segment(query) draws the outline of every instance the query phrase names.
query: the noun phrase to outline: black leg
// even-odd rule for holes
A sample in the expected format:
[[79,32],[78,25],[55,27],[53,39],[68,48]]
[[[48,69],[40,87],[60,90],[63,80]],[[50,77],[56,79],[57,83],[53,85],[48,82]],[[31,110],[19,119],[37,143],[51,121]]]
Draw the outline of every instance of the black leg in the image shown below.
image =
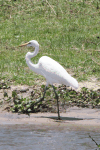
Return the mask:
[[52,86],[57,100],[57,110],[58,116],[58,120],[60,120],[60,118],[59,107],[58,96],[53,85]]
[[45,95],[47,88],[47,87],[46,85],[43,95],[42,99],[41,97],[40,100],[37,101],[34,105],[35,105],[40,102],[44,100]]
[[42,98],[44,99],[47,88],[47,86],[45,86],[45,90]]

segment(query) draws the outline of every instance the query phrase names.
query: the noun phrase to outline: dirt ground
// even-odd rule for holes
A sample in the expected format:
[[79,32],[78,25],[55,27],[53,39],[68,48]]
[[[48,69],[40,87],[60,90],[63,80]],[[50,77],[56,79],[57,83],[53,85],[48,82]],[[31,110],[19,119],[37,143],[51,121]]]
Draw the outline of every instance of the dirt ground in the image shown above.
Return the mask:
[[83,108],[79,108],[75,106],[74,107],[68,108],[66,111],[66,113],[60,113],[61,117],[61,120],[57,120],[57,114],[55,113],[35,113],[30,114],[30,118],[28,115],[23,114],[19,115],[18,113],[13,113],[4,111],[3,112],[1,108],[0,111],[0,125],[16,125],[20,124],[29,125],[47,126],[51,128],[55,127],[55,128],[59,127],[64,128],[69,127],[73,129],[80,130],[85,129],[83,130],[91,131],[100,132],[100,109],[95,109]]
[[[77,128],[77,130],[84,128],[85,130],[89,130],[100,132],[100,109],[81,108],[75,106],[73,107],[71,107],[67,108],[65,113],[60,113],[61,117],[61,119],[59,122],[57,119],[57,113],[35,113],[30,114],[30,118],[28,115],[22,114],[20,115],[17,113],[8,112],[4,110],[4,107],[1,107],[0,110],[0,125],[7,125],[26,124],[42,125],[51,127],[52,126],[59,127],[57,126],[64,127],[69,126],[73,128]],[[94,78],[94,82],[93,79],[92,80],[93,82],[83,82],[79,83],[79,90],[84,86],[90,89],[91,89],[95,90],[100,89],[100,82],[99,82],[95,79]],[[30,87],[26,86],[12,86],[11,89],[12,89],[11,91],[16,88],[18,89],[19,88],[23,90],[23,88],[27,90]],[[0,92],[0,97],[2,97],[2,88]]]

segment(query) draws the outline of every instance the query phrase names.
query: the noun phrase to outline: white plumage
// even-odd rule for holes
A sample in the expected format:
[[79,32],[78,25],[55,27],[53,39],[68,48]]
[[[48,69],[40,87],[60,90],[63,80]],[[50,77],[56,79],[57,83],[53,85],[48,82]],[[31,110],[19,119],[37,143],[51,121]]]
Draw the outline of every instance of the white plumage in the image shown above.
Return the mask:
[[[30,69],[38,74],[39,74],[43,75],[46,79],[46,87],[50,84],[53,85],[55,83],[63,84],[69,86],[70,86],[76,89],[78,88],[78,83],[76,79],[75,79],[69,74],[68,73],[60,64],[51,58],[47,56],[42,56],[39,60],[37,64],[33,64],[31,61],[31,58],[35,56],[36,56],[39,51],[39,45],[37,41],[33,40],[29,41],[29,42],[22,45],[20,46],[26,46],[24,45],[31,46],[35,47],[35,48],[34,52],[28,52],[25,57],[27,65],[28,65]],[[60,115],[58,113],[58,119],[60,119]],[[43,98],[44,100],[44,95],[46,94],[44,93]],[[56,95],[57,96],[56,92],[54,91]],[[46,92],[46,90],[45,88],[45,92]],[[59,112],[59,107],[58,110]],[[58,105],[58,102],[57,103]]]
[[47,82],[47,87],[49,83],[50,84],[53,85],[53,83],[57,83],[67,85],[75,88],[76,90],[78,87],[78,82],[75,80],[77,79],[75,79],[69,75],[65,69],[57,62],[49,57],[45,56],[42,56],[39,60],[38,65],[37,63],[38,67],[38,68],[40,71],[39,73],[45,77]]

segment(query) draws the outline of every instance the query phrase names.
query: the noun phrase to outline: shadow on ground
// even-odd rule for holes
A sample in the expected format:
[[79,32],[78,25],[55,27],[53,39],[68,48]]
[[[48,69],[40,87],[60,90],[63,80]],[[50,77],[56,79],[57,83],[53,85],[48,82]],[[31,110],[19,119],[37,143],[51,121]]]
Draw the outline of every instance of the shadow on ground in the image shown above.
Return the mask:
[[[83,120],[83,118],[79,118],[71,117],[61,117],[61,120],[58,120],[58,117],[54,116],[48,116],[50,117],[44,116],[39,117],[42,118],[46,118],[53,119],[57,121],[64,121],[62,120],[66,121],[64,120],[71,121]],[[36,118],[38,118],[37,116]]]

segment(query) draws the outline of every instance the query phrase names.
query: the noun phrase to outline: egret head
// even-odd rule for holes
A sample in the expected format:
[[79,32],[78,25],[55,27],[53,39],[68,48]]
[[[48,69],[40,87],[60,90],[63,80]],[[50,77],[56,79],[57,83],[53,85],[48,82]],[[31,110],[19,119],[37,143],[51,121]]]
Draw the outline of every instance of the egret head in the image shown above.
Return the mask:
[[31,47],[35,47],[39,46],[38,42],[36,40],[32,40],[28,42],[27,46],[29,47],[33,46]]
[[37,41],[36,40],[32,40],[27,43],[20,45],[22,47],[23,46],[25,46],[32,47],[30,46],[35,47],[39,47],[39,45]]

